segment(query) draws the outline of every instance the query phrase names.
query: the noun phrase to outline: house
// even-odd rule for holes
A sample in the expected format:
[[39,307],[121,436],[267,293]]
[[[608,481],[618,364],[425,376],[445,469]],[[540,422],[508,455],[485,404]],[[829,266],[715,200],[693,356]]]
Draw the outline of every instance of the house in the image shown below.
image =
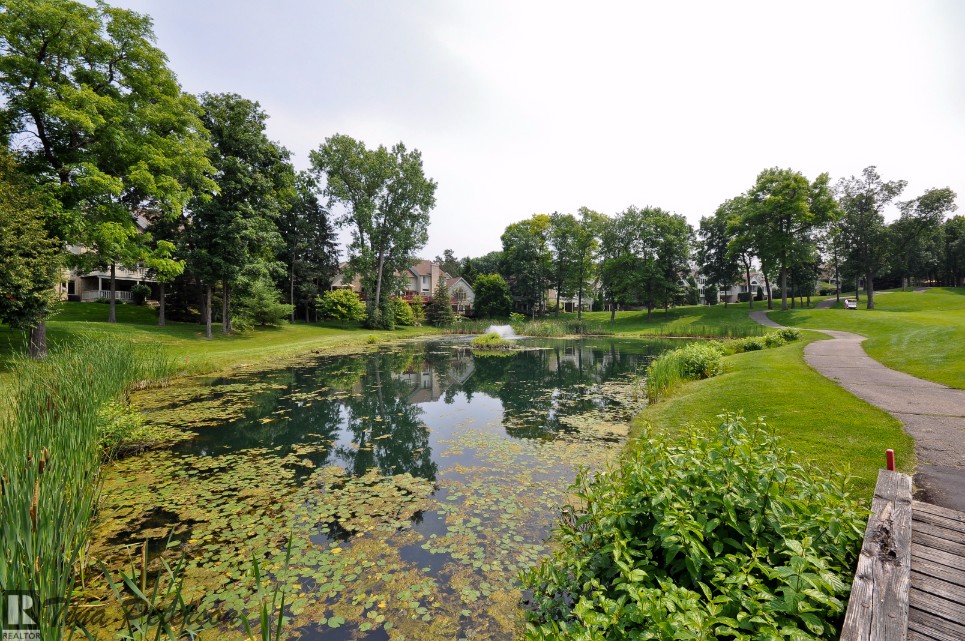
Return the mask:
[[[91,302],[110,299],[111,293],[110,281],[111,271],[109,267],[97,268],[90,271],[82,271],[78,269],[71,269],[66,277],[66,286],[59,287],[62,296],[70,301]],[[151,292],[149,298],[157,300],[159,292],[158,281],[141,265],[127,266],[115,264],[115,301],[132,302],[133,298],[131,291],[134,286],[140,284],[150,286]],[[139,232],[144,232],[150,224],[144,215],[139,214],[135,217],[134,222]],[[72,245],[67,248],[70,253],[78,257],[88,252],[87,247]]]
[[[757,299],[759,296],[765,300],[767,297],[766,285],[763,273],[759,271],[750,271],[750,289],[748,289],[748,284],[746,278],[742,277],[739,281],[721,290],[719,294],[721,302],[735,303],[738,302],[741,294],[745,294],[750,290],[751,297]],[[772,296],[773,298],[775,288],[774,283],[771,283]]]
[[[428,260],[420,260],[411,267],[398,275],[404,280],[404,288],[394,294],[410,301],[418,295],[427,302],[431,301],[434,292],[441,280],[445,282],[450,295],[450,302],[455,313],[461,315],[471,315],[474,304],[474,293],[470,284],[464,278],[451,276],[443,270],[439,264]],[[341,263],[339,272],[333,279],[331,289],[353,289],[364,301],[366,294],[361,283],[361,279],[357,276],[350,282],[345,279],[343,271],[348,263]]]

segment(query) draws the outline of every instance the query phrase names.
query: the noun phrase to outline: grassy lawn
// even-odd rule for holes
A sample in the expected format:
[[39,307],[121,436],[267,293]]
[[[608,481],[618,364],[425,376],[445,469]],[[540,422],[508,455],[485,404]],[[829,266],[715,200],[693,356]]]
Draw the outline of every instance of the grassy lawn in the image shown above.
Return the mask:
[[866,499],[871,497],[879,468],[884,467],[885,449],[894,448],[900,470],[911,471],[914,465],[912,439],[904,433],[899,422],[888,414],[869,405],[811,369],[803,360],[803,349],[808,342],[822,339],[806,333],[800,341],[778,348],[725,356],[726,372],[718,377],[684,384],[671,397],[648,408],[634,421],[638,431],[646,421],[658,429],[676,430],[690,423],[716,420],[716,416],[725,411],[739,411],[749,418],[763,417],[789,447],[821,468],[843,470],[848,467],[856,477],[856,488]]
[[870,356],[894,369],[956,388],[965,389],[965,288],[933,288],[921,293],[895,291],[877,293],[875,297],[876,310],[864,310],[864,299],[857,310],[833,309],[819,310],[813,309],[772,312],[769,317],[780,324],[804,328],[841,330],[868,336],[862,347]]
[[[220,334],[220,326],[214,326],[214,338],[205,340],[203,327],[193,323],[169,323],[164,327],[157,327],[157,313],[150,308],[128,305],[117,305],[117,324],[107,324],[108,306],[94,303],[64,303],[60,311],[48,321],[48,340],[52,348],[86,336],[128,339],[135,344],[160,345],[165,352],[174,358],[185,374],[198,374],[318,350],[346,349],[365,344],[373,335],[384,341],[410,337],[437,331],[430,327],[407,328],[390,332],[376,331],[332,323],[284,325],[276,328],[265,328],[224,336]],[[0,384],[8,372],[13,356],[25,352],[25,338],[23,333],[0,326]]]
[[[758,334],[761,327],[748,317],[748,303],[734,303],[729,305],[701,306],[682,306],[667,310],[655,310],[648,322],[646,311],[631,311],[617,312],[615,321],[610,323],[610,312],[584,312],[582,318],[589,322],[601,323],[619,335],[676,334],[686,334],[689,327],[695,335],[704,335],[708,333],[705,329],[714,328],[724,335],[744,336],[749,333]],[[756,302],[754,309],[766,309],[766,303]],[[567,319],[575,319],[576,314],[564,314]]]

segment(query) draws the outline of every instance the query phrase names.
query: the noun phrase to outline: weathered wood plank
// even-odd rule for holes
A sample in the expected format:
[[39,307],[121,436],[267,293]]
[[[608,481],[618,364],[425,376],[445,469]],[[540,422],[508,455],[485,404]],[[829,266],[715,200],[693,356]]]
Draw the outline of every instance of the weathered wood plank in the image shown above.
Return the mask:
[[965,572],[959,571],[925,557],[913,556],[912,561],[915,571],[944,580],[953,584],[965,586]]
[[913,501],[912,509],[914,513],[926,513],[935,515],[965,523],[965,512],[961,512],[933,504],[917,501]]
[[920,512],[914,517],[916,522],[928,523],[940,526],[959,533],[965,534],[965,523],[942,516],[924,512]]
[[910,586],[911,540],[911,477],[881,469],[876,485],[872,508],[861,551],[841,636],[842,641],[902,641],[906,638],[908,626],[908,595]]
[[927,526],[913,522],[912,543],[927,548],[931,548],[943,551],[961,557],[965,557],[965,544],[962,539],[954,540],[941,535],[948,531],[941,528]]
[[955,555],[937,549],[924,546],[916,543],[911,543],[911,554],[913,558],[921,557],[943,565],[951,569],[957,570],[965,572],[965,557]]
[[965,620],[965,586],[958,585],[918,572],[913,560],[913,565],[911,573],[911,586],[921,591],[937,595],[962,605],[962,619]]
[[939,641],[962,641],[961,632],[948,622],[918,610],[912,606],[909,613],[909,632],[908,639],[925,639]]
[[965,628],[961,625],[963,609],[960,605],[936,595],[923,592],[913,587],[909,592],[910,602],[914,603],[916,609],[927,612],[933,615],[947,620],[954,625],[958,625],[962,632],[965,633]]
[[965,546],[965,535],[941,526],[913,520],[912,524],[913,536],[913,540],[916,533],[923,533],[946,540],[950,542]]

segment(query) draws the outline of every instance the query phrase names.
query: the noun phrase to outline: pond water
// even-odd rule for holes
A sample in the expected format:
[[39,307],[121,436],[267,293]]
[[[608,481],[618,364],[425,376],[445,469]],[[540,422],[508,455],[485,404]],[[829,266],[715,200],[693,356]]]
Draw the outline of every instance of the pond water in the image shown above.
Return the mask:
[[[257,606],[250,559],[257,556],[263,570],[288,588],[292,639],[514,639],[519,629],[521,595],[518,576],[548,553],[547,538],[562,506],[572,501],[567,489],[580,465],[599,469],[613,459],[626,439],[628,419],[646,402],[637,377],[652,357],[669,347],[667,342],[650,341],[526,339],[521,343],[533,349],[500,356],[474,356],[464,340],[431,341],[384,348],[359,356],[325,357],[296,366],[216,379],[199,386],[156,390],[135,399],[151,422],[186,429],[188,437],[171,448],[122,460],[109,467],[90,556],[118,568],[140,553],[139,544],[147,539],[151,555],[186,555],[186,597],[200,601],[202,613],[229,618]],[[106,589],[94,579],[86,586],[88,597]],[[231,638],[232,625],[227,625],[209,638]],[[290,536],[291,559],[284,562]]]

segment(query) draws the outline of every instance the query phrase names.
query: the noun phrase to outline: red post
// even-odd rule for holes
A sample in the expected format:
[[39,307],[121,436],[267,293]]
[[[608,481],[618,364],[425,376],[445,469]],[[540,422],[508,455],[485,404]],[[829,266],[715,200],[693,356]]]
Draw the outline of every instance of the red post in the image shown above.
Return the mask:
[[895,464],[894,449],[887,449],[886,452],[887,469],[890,471],[895,471]]

